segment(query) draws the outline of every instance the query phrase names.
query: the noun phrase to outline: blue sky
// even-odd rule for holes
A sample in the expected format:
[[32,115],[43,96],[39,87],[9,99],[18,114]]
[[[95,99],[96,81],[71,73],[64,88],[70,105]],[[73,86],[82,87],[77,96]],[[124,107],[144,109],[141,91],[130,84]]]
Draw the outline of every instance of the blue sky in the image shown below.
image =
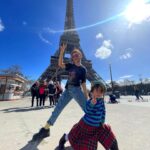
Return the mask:
[[[125,15],[117,16],[119,14],[124,12],[131,2],[131,0],[93,0],[95,1],[87,0],[74,0],[74,9],[75,23],[77,28],[84,27],[82,30],[77,30],[80,37],[80,43],[84,53],[85,53],[87,59],[92,60],[93,67],[97,72],[105,81],[110,80],[109,65],[111,62],[113,76],[113,80],[125,80],[123,79],[138,80],[140,77],[145,78],[150,78],[150,69],[149,65],[150,61],[150,44],[149,40],[150,36],[150,15],[149,11],[145,11],[150,5],[148,2],[144,5],[136,8],[130,13],[128,10],[129,16]],[[33,79],[37,79],[47,67],[50,62],[50,56],[52,56],[58,48],[58,45],[61,33],[59,31],[63,30],[66,10],[66,0],[0,0],[0,52],[1,56],[0,63],[0,70],[16,64],[21,66],[24,74],[31,77]],[[46,29],[57,31],[56,33],[48,32]],[[138,18],[131,18],[131,16],[135,17],[135,11]],[[143,12],[145,16],[140,17],[141,12]],[[93,24],[97,23],[97,25]]]

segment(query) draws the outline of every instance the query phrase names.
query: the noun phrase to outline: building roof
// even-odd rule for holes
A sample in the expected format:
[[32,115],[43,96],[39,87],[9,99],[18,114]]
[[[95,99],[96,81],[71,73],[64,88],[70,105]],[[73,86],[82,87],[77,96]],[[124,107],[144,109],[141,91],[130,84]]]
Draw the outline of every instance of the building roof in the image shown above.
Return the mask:
[[9,78],[7,79],[12,79],[22,82],[26,82],[28,80],[23,77],[17,74],[16,75],[12,74],[0,74],[0,79],[4,79]]

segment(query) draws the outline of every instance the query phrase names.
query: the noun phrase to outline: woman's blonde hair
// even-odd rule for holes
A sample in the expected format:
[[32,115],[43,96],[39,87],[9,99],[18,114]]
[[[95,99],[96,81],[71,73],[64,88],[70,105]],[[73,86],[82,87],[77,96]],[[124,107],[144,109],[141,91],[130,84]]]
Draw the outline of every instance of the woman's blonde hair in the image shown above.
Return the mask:
[[77,53],[81,55],[82,57],[82,54],[80,50],[76,48],[71,52],[71,56],[75,53]]

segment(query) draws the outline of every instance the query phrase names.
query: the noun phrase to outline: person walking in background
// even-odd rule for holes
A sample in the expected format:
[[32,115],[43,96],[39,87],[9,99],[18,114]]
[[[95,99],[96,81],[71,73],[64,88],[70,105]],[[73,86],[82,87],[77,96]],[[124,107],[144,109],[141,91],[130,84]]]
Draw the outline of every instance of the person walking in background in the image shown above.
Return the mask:
[[134,88],[135,92],[136,100],[139,101],[141,97],[141,100],[143,100],[143,98],[140,94],[139,88],[135,86]]
[[69,141],[71,145],[74,150],[97,150],[97,143],[100,142],[106,150],[119,150],[117,141],[115,136],[111,129],[110,125],[106,124],[105,123],[105,114],[106,114],[105,110],[105,106],[104,99],[103,97],[106,90],[106,87],[101,82],[97,81],[96,80],[91,88],[91,90],[92,98],[86,102],[85,113],[85,114],[80,120],[77,124],[75,124],[69,133],[70,134],[64,134],[60,140],[59,143],[58,150],[64,150],[65,148],[65,144],[69,139]]
[[34,105],[34,100],[36,97],[36,103],[37,101],[36,105],[38,108],[39,103],[38,105],[39,91],[39,82],[37,81],[32,85],[31,90],[31,97],[32,95],[31,107],[35,106]]

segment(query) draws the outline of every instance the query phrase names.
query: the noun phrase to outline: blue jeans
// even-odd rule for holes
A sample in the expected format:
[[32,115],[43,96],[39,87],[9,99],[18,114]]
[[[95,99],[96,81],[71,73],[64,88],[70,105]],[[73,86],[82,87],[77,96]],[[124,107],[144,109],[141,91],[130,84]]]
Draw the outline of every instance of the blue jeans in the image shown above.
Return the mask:
[[86,105],[86,99],[80,87],[76,87],[72,86],[71,87],[67,87],[69,88],[65,90],[62,95],[58,100],[58,102],[51,116],[47,122],[48,124],[53,125],[58,117],[60,113],[61,113],[64,108],[71,100],[73,98],[75,99],[82,109],[83,111]]

